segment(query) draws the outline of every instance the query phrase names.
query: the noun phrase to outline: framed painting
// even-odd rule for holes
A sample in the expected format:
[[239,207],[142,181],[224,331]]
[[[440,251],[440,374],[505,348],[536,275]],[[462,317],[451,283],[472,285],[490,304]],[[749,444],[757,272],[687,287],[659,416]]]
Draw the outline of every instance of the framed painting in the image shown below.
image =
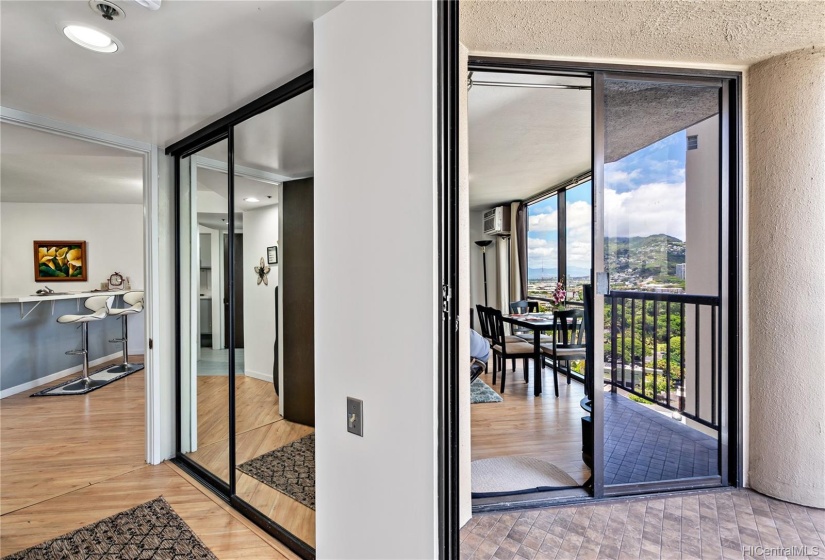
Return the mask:
[[34,248],[34,273],[36,282],[75,281],[87,281],[87,262],[86,241],[69,241],[37,240],[33,242]]

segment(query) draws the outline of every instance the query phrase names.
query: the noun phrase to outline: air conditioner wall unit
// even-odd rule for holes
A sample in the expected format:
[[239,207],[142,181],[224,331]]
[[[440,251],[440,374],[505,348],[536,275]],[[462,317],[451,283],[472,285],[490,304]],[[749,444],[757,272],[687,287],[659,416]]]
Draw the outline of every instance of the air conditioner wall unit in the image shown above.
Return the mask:
[[499,206],[484,212],[483,219],[483,226],[484,234],[490,235],[509,236],[511,229],[511,221],[510,208],[507,206]]

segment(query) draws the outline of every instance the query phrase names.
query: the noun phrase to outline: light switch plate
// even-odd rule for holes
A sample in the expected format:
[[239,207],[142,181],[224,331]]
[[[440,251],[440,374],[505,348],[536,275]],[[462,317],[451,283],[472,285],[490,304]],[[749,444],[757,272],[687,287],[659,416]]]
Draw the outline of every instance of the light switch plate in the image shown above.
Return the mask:
[[351,397],[347,397],[347,431],[353,434],[363,437],[363,401]]

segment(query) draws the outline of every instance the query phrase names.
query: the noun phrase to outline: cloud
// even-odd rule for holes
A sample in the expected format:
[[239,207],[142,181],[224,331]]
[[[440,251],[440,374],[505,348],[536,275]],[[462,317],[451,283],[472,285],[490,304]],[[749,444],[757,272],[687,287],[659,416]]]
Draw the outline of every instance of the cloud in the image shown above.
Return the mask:
[[605,236],[610,237],[623,237],[646,236],[663,233],[685,240],[685,183],[660,183],[641,184],[636,190],[619,192],[613,189],[605,189]]
[[558,216],[557,210],[550,213],[530,214],[529,217],[529,225],[528,230],[531,232],[557,232]]
[[633,170],[629,173],[614,166],[614,168],[605,170],[605,178],[606,184],[614,185],[619,184],[633,185],[637,179],[641,177],[642,171],[638,168]]
[[557,257],[557,248],[555,240],[550,240],[540,237],[528,237],[528,265],[533,268],[540,267],[545,259],[548,265],[555,264]]
[[[641,237],[663,233],[685,240],[685,184],[660,182],[641,185],[634,190],[619,192],[614,189],[605,189],[605,235],[609,237]],[[567,248],[568,268],[589,269],[591,256],[591,204],[586,201],[576,201],[567,206]],[[556,266],[558,257],[555,237],[556,213],[531,215],[528,248],[528,260],[530,268],[538,268],[542,266]]]
[[592,212],[590,203],[586,201],[578,201],[568,205],[567,212],[567,251],[568,269],[574,267],[582,269],[589,269],[591,265],[591,240]]

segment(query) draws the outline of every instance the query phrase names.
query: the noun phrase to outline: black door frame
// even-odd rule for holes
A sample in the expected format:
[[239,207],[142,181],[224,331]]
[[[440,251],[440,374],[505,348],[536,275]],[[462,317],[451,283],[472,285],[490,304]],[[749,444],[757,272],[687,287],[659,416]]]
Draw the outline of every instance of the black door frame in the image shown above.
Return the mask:
[[[719,80],[722,85],[721,104],[721,133],[727,140],[727,151],[721,154],[720,171],[728,180],[728,196],[719,208],[727,223],[727,231],[720,230],[727,240],[720,255],[720,280],[727,285],[727,332],[720,333],[727,342],[727,376],[724,380],[723,403],[729,411],[723,416],[727,422],[720,441],[720,457],[721,481],[723,485],[742,486],[742,417],[741,384],[742,378],[741,311],[742,299],[741,282],[743,169],[742,148],[742,72],[601,63],[557,61],[479,56],[470,55],[469,70],[537,74],[590,74],[593,78],[593,99],[602,99],[605,73],[692,82],[708,79]],[[465,80],[457,75],[458,55],[457,35],[458,19],[457,11],[441,1],[439,16],[439,134],[440,178],[439,259],[442,299],[440,339],[439,402],[439,539],[441,558],[452,559],[459,557],[458,524],[458,403],[457,386],[452,380],[463,373],[457,364],[456,337],[459,328],[456,310],[467,302],[457,301],[458,216],[457,211],[458,183],[458,88],[465,87]],[[632,493],[678,491],[719,485],[718,481],[711,482],[698,480],[693,484],[654,484],[634,489]],[[594,460],[603,463],[603,424],[597,421],[594,426]],[[596,181],[604,181],[596,162],[603,161],[603,153],[594,153],[598,148],[594,141],[593,207],[600,200]],[[603,134],[604,109],[592,103],[593,134]],[[594,494],[597,500],[607,497],[602,473],[594,472]]]
[[230,343],[229,348],[228,382],[229,396],[228,417],[229,429],[229,481],[224,481],[181,452],[181,436],[180,432],[182,408],[181,401],[181,296],[181,263],[180,200],[181,184],[180,180],[181,160],[223,140],[228,140],[227,176],[228,196],[228,215],[233,218],[228,220],[228,262],[234,263],[235,241],[234,214],[234,128],[243,122],[291,99],[313,89],[313,73],[311,70],[167,147],[165,154],[174,157],[175,267],[175,339],[176,437],[175,457],[171,461],[269,534],[279,540],[300,557],[309,560],[315,559],[315,549],[297,537],[285,528],[264,515],[236,494],[235,421],[235,289],[234,274],[228,274],[229,288],[228,298],[230,322],[226,326]]

